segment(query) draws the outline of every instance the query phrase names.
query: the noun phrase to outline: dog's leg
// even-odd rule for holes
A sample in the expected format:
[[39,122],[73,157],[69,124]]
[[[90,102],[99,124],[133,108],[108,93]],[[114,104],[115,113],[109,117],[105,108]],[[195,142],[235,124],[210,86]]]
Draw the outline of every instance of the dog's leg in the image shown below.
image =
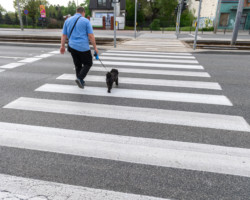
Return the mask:
[[116,84],[117,87],[118,85],[118,76],[115,82]]

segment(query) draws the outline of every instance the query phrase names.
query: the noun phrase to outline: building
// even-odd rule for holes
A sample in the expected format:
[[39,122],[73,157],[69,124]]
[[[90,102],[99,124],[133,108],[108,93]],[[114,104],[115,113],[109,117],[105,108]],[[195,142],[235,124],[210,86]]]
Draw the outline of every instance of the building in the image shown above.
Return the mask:
[[[232,29],[234,28],[236,15],[239,1],[237,0],[222,0],[220,12],[220,15],[218,28],[221,29]],[[240,29],[243,30],[249,30],[250,28],[250,0],[245,0],[243,12],[240,22]]]
[[[105,25],[105,29],[112,29],[113,23],[114,9],[113,5],[112,0],[90,0],[90,5],[89,7],[91,11],[91,21],[98,21],[98,19],[102,18],[106,18],[104,20]],[[117,9],[116,16],[116,21],[118,21],[118,29],[124,29],[125,25],[125,18],[126,0],[120,0],[120,3],[116,4],[115,4]]]
[[[213,23],[216,17],[216,12],[218,4],[218,0],[203,0],[202,3],[200,18],[200,22],[199,27],[205,28],[206,27],[212,27],[213,25]],[[193,13],[195,17],[198,17],[199,1],[193,0],[188,0],[188,6],[189,10]]]
[[[112,4],[111,0],[90,0],[90,4],[89,8],[90,8],[92,14],[90,15],[93,17],[100,17],[109,15],[113,16],[114,9]],[[121,15],[125,16],[126,0],[120,0],[120,15]]]

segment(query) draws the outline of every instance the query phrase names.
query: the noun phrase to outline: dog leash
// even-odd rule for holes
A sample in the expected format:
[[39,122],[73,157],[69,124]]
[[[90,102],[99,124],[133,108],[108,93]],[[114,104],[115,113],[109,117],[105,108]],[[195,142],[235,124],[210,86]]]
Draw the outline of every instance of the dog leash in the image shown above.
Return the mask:
[[102,62],[98,55],[98,53],[97,55],[95,51],[94,55],[97,61],[98,60],[99,60],[101,64],[105,69],[108,73],[109,71],[107,68]]

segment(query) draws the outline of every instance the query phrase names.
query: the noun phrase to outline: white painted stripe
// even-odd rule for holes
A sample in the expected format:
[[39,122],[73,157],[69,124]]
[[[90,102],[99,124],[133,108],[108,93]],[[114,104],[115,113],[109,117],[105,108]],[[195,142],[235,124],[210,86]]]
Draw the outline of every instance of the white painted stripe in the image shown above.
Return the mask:
[[0,70],[0,73],[6,71],[4,70]]
[[[151,46],[164,47],[186,47],[184,45],[180,44],[152,44],[154,45],[149,45]],[[132,46],[150,46],[148,45],[150,44],[146,44],[134,43],[123,43],[123,45]]]
[[145,54],[147,55],[143,54],[127,54],[111,53],[103,53],[100,55],[109,56],[118,56],[133,57],[145,57],[150,58],[148,57],[155,58],[169,58],[184,59],[195,59],[195,57],[193,56],[180,56],[164,55],[151,55]]
[[127,58],[121,57],[113,57],[105,56],[101,56],[100,59],[103,60],[116,60],[120,61],[122,60],[131,61],[135,61],[150,62],[171,63],[180,63],[191,64],[195,64],[197,63],[198,65],[198,61],[194,60],[180,60],[164,59],[155,59],[139,58],[135,58],[125,57]]
[[[201,89],[221,90],[222,90],[221,86],[217,83],[213,82],[209,82],[191,81],[183,81],[175,80],[155,79],[151,79],[137,78],[119,77],[119,83],[124,84],[128,84],[157,86],[176,87],[192,88]],[[100,76],[88,75],[85,80],[88,82],[99,82],[106,83],[106,81],[105,76]],[[56,79],[67,80],[75,80],[75,78],[76,78],[74,74],[64,74],[60,76]]]
[[25,65],[25,63],[11,63],[9,64],[8,64],[0,66],[0,68],[8,69],[12,69],[17,67]]
[[174,53],[170,53],[160,52],[156,52],[140,51],[124,51],[112,50],[108,50],[107,52],[122,53],[132,53],[145,54],[149,54],[164,55],[193,55],[190,53],[176,53],[178,52]]
[[[155,70],[147,69],[129,68],[122,68],[118,67],[119,73],[123,73],[138,74],[148,74],[153,75],[151,74],[159,75],[163,75],[180,76],[197,77],[212,77],[206,72],[199,72],[185,71],[181,71],[163,70]],[[107,71],[102,67],[91,67],[91,71]]]
[[125,98],[142,99],[150,100],[171,101],[177,102],[196,103],[206,104],[221,105],[232,106],[232,104],[228,98],[224,96],[218,95],[197,94],[187,93],[165,92],[156,91],[142,90],[119,89],[112,89],[111,94],[107,93],[107,88],[91,87],[85,87],[84,90],[72,85],[47,84],[45,84],[34,91],[57,93],[75,94],[90,95],[96,96],[115,97]]
[[106,118],[115,119],[136,121],[156,123],[178,125],[185,126],[198,127],[218,129],[236,131],[243,131],[250,132],[250,127],[243,117],[238,116],[234,116],[204,113],[179,111],[158,109],[135,107],[131,107],[111,105],[98,104],[64,101],[52,100],[29,98],[22,97],[5,106],[4,108],[22,110],[37,111],[44,112],[65,114],[82,116]]
[[48,53],[52,54],[60,54],[60,51],[58,50],[54,51]]
[[32,57],[34,58],[27,58],[23,60],[18,61],[18,62],[23,63],[31,63],[42,59],[43,58],[38,58]]
[[115,135],[99,133],[78,131],[44,127],[23,125],[7,123],[0,123],[0,145],[3,146],[53,152],[79,156],[90,157],[141,164],[157,166],[200,171],[225,174],[250,177],[250,149],[203,144],[154,139],[135,137]]
[[53,54],[41,54],[43,55],[35,56],[37,58],[45,58],[53,56]]
[[[46,195],[46,199],[61,200],[121,200],[168,200],[165,199],[147,196],[133,194],[97,189],[71,185],[44,181],[33,179],[0,174],[0,190],[5,191],[5,195],[8,191],[12,194],[9,194],[10,198],[5,198],[11,200],[11,199],[15,200],[18,198],[14,198],[15,194],[23,197],[19,199],[22,199],[44,200]],[[2,193],[4,196],[4,191]],[[1,197],[1,191],[0,196]]]
[[[103,64],[107,65],[124,66],[130,66],[145,67],[156,68],[154,67],[163,68],[168,68],[191,69],[205,69],[200,65],[193,65],[187,64],[189,65],[177,64],[166,64],[150,63],[146,62],[148,63],[131,62],[121,62],[107,61],[103,61],[102,60]],[[101,65],[100,61],[97,60],[92,62],[96,65]]]
[[16,57],[4,56],[0,56],[0,58],[13,59],[24,59],[26,57]]

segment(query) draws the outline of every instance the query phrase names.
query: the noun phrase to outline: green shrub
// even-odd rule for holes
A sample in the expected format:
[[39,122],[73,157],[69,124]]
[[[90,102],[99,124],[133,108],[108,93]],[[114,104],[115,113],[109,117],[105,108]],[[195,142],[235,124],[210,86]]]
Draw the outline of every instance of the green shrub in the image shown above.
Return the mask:
[[152,23],[150,24],[150,28],[153,30],[160,30],[160,20],[158,19],[154,19]]

